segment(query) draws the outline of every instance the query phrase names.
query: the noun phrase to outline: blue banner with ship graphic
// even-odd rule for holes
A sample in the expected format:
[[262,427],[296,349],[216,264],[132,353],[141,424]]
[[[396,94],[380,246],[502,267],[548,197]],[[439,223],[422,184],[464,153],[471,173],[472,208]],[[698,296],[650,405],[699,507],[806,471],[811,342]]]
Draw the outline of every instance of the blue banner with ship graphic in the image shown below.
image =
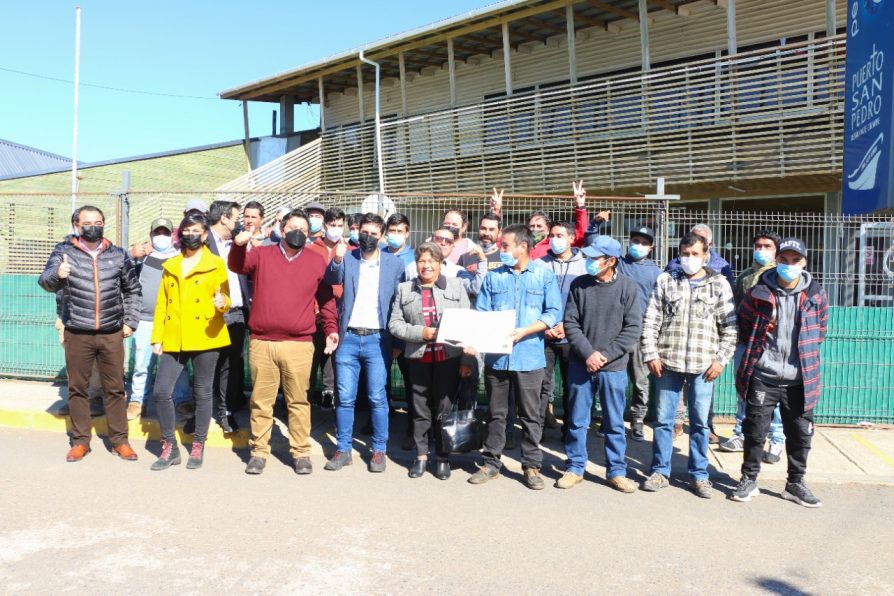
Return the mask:
[[894,132],[894,113],[892,109],[894,92],[894,0],[849,0],[846,57],[846,97],[844,143],[842,208],[845,214],[859,214],[894,207],[894,156],[892,152],[892,136]]

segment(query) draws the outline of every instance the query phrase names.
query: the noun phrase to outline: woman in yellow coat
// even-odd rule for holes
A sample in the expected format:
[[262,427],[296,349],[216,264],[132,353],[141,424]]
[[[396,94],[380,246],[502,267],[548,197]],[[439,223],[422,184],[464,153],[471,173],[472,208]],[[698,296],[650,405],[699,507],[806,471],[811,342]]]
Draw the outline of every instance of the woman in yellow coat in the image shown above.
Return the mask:
[[162,436],[162,453],[151,470],[162,470],[182,462],[175,436],[175,417],[172,393],[177,380],[188,361],[192,362],[194,374],[193,391],[196,404],[194,438],[186,468],[201,468],[205,443],[212,413],[212,388],[220,349],[229,345],[230,340],[223,315],[230,306],[226,264],[205,246],[208,234],[208,222],[202,214],[190,214],[183,219],[179,228],[181,255],[165,260],[154,316],[152,338],[153,352],[160,357],[153,394],[156,401]]

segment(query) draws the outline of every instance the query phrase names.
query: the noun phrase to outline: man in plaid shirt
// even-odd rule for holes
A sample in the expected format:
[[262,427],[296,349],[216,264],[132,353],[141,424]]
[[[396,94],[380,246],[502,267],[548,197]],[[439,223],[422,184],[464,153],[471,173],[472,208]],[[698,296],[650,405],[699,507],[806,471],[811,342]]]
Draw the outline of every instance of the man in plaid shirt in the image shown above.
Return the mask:
[[679,249],[680,269],[661,273],[645,314],[641,344],[643,359],[657,380],[656,422],[654,433],[651,475],[642,485],[643,490],[654,492],[669,486],[673,445],[673,427],[676,408],[684,387],[687,386],[690,426],[690,449],[688,470],[693,492],[701,498],[711,498],[713,491],[707,474],[709,434],[708,418],[713,392],[713,383],[733,356],[737,335],[735,312],[731,287],[723,274],[707,267],[708,248],[703,237],[690,233],[681,238]]

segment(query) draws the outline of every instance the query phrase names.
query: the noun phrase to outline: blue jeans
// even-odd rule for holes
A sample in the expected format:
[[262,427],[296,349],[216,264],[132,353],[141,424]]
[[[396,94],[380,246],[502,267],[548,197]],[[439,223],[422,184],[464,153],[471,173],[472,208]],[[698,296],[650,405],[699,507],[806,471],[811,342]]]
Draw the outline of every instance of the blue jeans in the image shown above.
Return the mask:
[[373,431],[372,440],[372,451],[386,452],[388,433],[388,406],[386,394],[387,371],[390,366],[390,359],[384,335],[380,332],[364,336],[360,336],[348,331],[342,338],[335,355],[337,395],[336,406],[337,450],[350,453],[353,439],[354,409],[361,369],[365,375],[366,384],[370,406]]
[[709,432],[708,419],[713,393],[713,382],[706,382],[701,374],[686,374],[664,369],[661,377],[657,379],[656,425],[654,429],[652,473],[658,472],[666,477],[670,477],[673,448],[673,428],[676,408],[681,396],[684,384],[688,387],[687,392],[690,428],[689,434],[690,438],[688,468],[688,473],[693,480],[707,480]]
[[588,454],[586,442],[588,429],[591,421],[594,392],[598,391],[602,412],[607,479],[626,475],[626,432],[624,424],[624,411],[626,406],[627,370],[603,371],[592,374],[587,371],[585,363],[576,359],[570,359],[568,371],[570,420],[565,439],[565,449],[568,460],[566,470],[578,475],[583,475],[588,458]]
[[[151,372],[155,369],[158,358],[152,351],[151,338],[153,327],[153,321],[140,321],[132,336],[133,340],[134,368],[131,380],[131,391],[130,402],[142,404],[147,395],[152,395],[155,379]],[[191,397],[190,383],[188,372],[185,367],[175,383],[172,397],[175,404],[190,401]]]
[[[770,443],[780,445],[784,444],[785,439],[779,406],[777,403],[771,420],[769,433]],[[737,410],[735,424],[733,431],[733,436],[743,437],[742,425],[746,414],[746,407],[745,396],[739,395],[737,401]],[[734,355],[734,370],[737,374],[742,359],[744,355],[745,344],[738,343]]]

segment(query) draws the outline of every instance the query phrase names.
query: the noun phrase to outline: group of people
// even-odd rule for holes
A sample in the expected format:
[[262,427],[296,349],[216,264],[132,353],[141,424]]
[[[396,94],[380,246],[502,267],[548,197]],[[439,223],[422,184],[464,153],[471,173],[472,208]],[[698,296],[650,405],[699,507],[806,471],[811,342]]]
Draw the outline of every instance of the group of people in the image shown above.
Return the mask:
[[[251,374],[249,474],[262,474],[269,456],[274,404],[281,389],[288,414],[289,446],[296,474],[310,474],[311,401],[318,371],[322,373],[322,402],[335,408],[337,443],[324,468],[333,472],[353,463],[354,414],[359,398],[368,402],[372,434],[367,469],[377,473],[386,469],[392,360],[397,359],[406,386],[409,418],[404,446],[417,452],[407,474],[416,479],[429,470],[440,480],[451,477],[450,453],[440,442],[436,421],[452,410],[465,382],[476,388],[482,376],[487,396],[486,430],[479,468],[467,481],[480,485],[500,476],[502,454],[516,419],[521,429],[521,462],[527,487],[543,490],[541,438],[552,411],[556,366],[560,372],[566,469],[554,486],[567,490],[582,482],[588,461],[587,443],[595,399],[599,399],[608,485],[627,494],[638,488],[627,475],[627,385],[631,385],[630,440],[643,441],[652,381],[655,385],[653,458],[642,490],[654,492],[669,486],[673,445],[688,404],[690,485],[696,496],[711,498],[707,453],[712,437],[713,383],[733,361],[740,404],[734,434],[718,448],[743,452],[742,478],[730,498],[744,502],[756,495],[761,463],[779,461],[784,441],[789,475],[782,497],[812,508],[821,504],[803,481],[814,427],[812,412],[820,396],[819,347],[826,331],[827,294],[806,270],[808,250],[803,241],[762,229],[754,237],[754,264],[738,276],[712,248],[711,229],[700,224],[680,239],[676,256],[663,272],[651,258],[656,234],[647,226],[634,226],[625,248],[609,234],[611,211],[588,218],[582,182],[574,185],[574,222],[554,221],[543,211],[532,213],[527,224],[502,225],[502,192],[494,189],[489,212],[478,219],[478,243],[469,238],[467,214],[455,208],[444,213],[441,225],[415,248],[410,245],[410,220],[404,215],[354,214],[313,202],[300,209],[281,208],[268,228],[260,203],[190,201],[178,227],[163,217],[152,222],[149,243],[123,250],[103,238],[104,215],[97,207],[83,206],[73,214],[73,233],[53,249],[39,285],[61,295],[72,426],[69,461],[79,461],[89,452],[90,426],[87,385],[95,361],[99,365],[114,452],[129,461],[138,457],[127,441],[127,415],[138,416],[151,388],[163,434],[161,452],[151,469],[163,470],[182,462],[175,434],[175,397],[191,362],[195,403],[187,468],[201,467],[211,418],[227,433],[237,428],[232,412],[243,405],[242,356],[247,331]],[[516,312],[510,354],[479,354],[471,347],[438,342],[438,325],[447,308]],[[125,404],[122,339],[133,335],[136,358],[131,404]]]

